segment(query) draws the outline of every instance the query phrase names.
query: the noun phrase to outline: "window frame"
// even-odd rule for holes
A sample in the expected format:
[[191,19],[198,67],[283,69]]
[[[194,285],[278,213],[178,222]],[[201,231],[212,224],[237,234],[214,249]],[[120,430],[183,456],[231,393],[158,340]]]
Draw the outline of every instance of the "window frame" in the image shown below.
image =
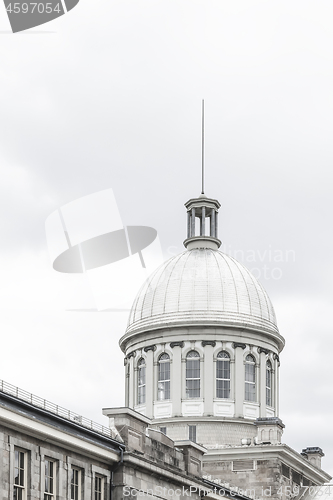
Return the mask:
[[[185,371],[185,384],[186,398],[191,399],[200,398],[201,390],[201,374],[200,359],[200,355],[194,348],[188,352],[186,356]],[[198,371],[198,376],[189,376],[189,372]],[[197,363],[197,367],[190,366],[190,363],[193,364],[193,359]],[[193,384],[194,387],[190,387],[192,383],[198,381],[198,387],[195,387],[196,383]]]
[[[157,385],[158,383],[157,390],[157,400],[160,401],[171,400],[171,363],[170,357],[168,353],[164,352],[159,356],[158,361],[158,380]],[[168,378],[162,378],[165,374],[168,375]],[[168,369],[164,369],[166,365],[168,365]]]
[[[229,354],[226,350],[222,350],[217,353],[216,359],[216,398],[221,399],[231,399],[231,359]],[[221,371],[223,375],[226,370],[224,366],[227,361],[228,367],[227,369],[229,377],[218,377]],[[222,394],[228,394],[228,396],[224,395],[220,395],[220,391],[222,391]],[[220,381],[222,387],[218,387]],[[224,356],[220,356],[223,354]],[[226,387],[222,386],[226,385]]]
[[[142,357],[138,360],[137,365],[137,403],[138,405],[142,405],[146,403],[146,360]],[[141,376],[144,381],[143,383],[140,383],[141,379]],[[141,371],[143,371],[143,375],[141,375]]]
[[[76,466],[72,465],[71,468],[70,490],[70,500],[81,500],[82,498],[82,469]],[[73,482],[73,473],[77,471],[77,484]],[[77,490],[78,494],[76,498],[75,494],[73,495],[73,489],[71,488],[77,486]]]
[[[105,498],[105,494],[104,496],[105,490],[105,476],[103,476],[100,474],[95,474],[94,477],[94,500],[104,500]],[[100,489],[101,490],[97,491],[96,482],[99,481],[100,481]]]
[[196,443],[197,441],[197,426],[195,425],[189,425],[189,440],[192,442]]
[[[257,392],[256,375],[256,360],[253,354],[248,353],[245,358],[245,377],[244,375],[245,383],[245,389],[244,400],[247,402],[253,403],[257,402],[257,395],[256,390]],[[253,380],[250,380],[251,376],[252,375]],[[249,369],[251,367],[252,374]]]
[[[27,458],[29,453],[25,450],[15,446],[14,449],[14,465],[13,469],[14,473],[13,482],[13,499],[20,500],[27,500],[27,485],[28,475],[27,470],[28,462]],[[16,480],[15,469],[23,470],[23,484],[21,485],[16,483],[15,478]],[[20,467],[20,454],[24,455],[23,456],[23,468]],[[18,468],[16,465],[16,454],[18,454]],[[19,496],[15,493],[20,490],[21,494]],[[19,475],[19,482],[20,480],[20,473]]]
[[[44,463],[43,461],[44,469],[44,474],[43,489],[44,493],[43,494],[43,499],[46,500],[56,500],[57,495],[56,474],[57,461],[52,458],[48,457],[44,457]],[[46,482],[47,478],[52,479],[52,487],[53,491],[51,492],[47,492],[46,489]],[[47,463],[51,464],[52,462],[52,476],[48,475],[47,472],[46,465]]]
[[272,407],[273,402],[273,398],[272,381],[273,380],[272,375],[272,364],[269,359],[268,361],[267,359],[265,370],[266,370],[266,378],[265,376],[266,384],[266,406]]

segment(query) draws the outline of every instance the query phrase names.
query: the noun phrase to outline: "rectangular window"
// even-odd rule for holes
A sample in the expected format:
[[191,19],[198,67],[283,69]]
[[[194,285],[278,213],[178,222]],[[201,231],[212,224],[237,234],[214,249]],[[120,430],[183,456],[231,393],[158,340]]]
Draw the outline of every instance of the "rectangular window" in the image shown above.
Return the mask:
[[189,425],[189,440],[195,443],[196,443],[196,426],[194,425]]
[[170,363],[169,358],[165,358],[165,360],[160,359],[158,366],[158,400],[166,400],[170,399]]
[[167,429],[166,427],[165,427],[160,427],[161,434],[162,433],[166,435]]
[[15,450],[14,453],[14,497],[13,495],[14,500],[26,500],[26,489],[27,477],[26,470],[27,464],[26,453],[19,450]]
[[281,463],[281,469],[282,475],[288,478],[290,478],[290,468],[283,463]]
[[44,495],[44,500],[55,500],[55,465],[54,461],[47,459],[45,459],[45,474]]
[[292,470],[292,481],[298,485],[302,484],[301,483],[301,477],[300,473],[296,472],[297,471]]
[[104,500],[104,478],[100,476],[96,475],[95,477],[94,496],[94,500]]
[[81,500],[81,470],[73,467],[71,471],[71,500]]
[[245,366],[245,399],[246,401],[255,402],[256,400],[256,396],[255,375],[255,364],[250,363],[246,363]]
[[268,406],[272,406],[272,375],[271,368],[270,370],[267,366],[266,371],[266,405]]
[[141,359],[138,363],[138,398],[137,396],[138,405],[144,404],[146,401],[146,368],[145,363],[143,359]]
[[254,470],[255,468],[255,464],[254,460],[244,459],[242,460],[236,460],[232,462],[232,470],[236,472],[241,471]]

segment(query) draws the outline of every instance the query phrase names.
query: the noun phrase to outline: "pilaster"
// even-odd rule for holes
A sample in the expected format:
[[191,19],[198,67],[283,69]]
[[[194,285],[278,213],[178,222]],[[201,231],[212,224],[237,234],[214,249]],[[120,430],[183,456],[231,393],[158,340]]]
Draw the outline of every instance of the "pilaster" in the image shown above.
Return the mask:
[[171,395],[173,412],[173,416],[181,416],[181,403],[182,395],[181,397],[182,385],[182,368],[181,357],[182,349],[181,347],[182,343],[178,342],[171,346],[173,349],[172,367],[171,380]]
[[235,343],[234,342],[233,346],[235,350],[235,417],[243,417],[243,406],[245,390],[245,375],[244,362],[243,349],[246,347],[245,344]]
[[260,358],[259,367],[259,394],[260,412],[259,410],[260,417],[266,417],[266,356],[265,352],[262,351],[264,350],[260,350],[260,355],[259,353]]
[[154,382],[155,384],[154,375],[154,348],[156,346],[152,346],[152,348],[144,348],[147,354],[146,361],[146,416],[149,418],[153,418],[153,402]]
[[213,410],[214,384],[215,379],[214,374],[213,349],[214,351],[215,342],[206,341],[201,343],[204,348],[204,366],[203,372],[204,382],[203,387],[204,391],[202,395],[204,399],[204,415],[208,416],[213,415],[214,411]]

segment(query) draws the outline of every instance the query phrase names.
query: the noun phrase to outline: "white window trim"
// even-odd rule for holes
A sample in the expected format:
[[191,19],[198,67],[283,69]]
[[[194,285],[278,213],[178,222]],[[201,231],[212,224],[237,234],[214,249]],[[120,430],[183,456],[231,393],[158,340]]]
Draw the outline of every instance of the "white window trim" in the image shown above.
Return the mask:
[[93,477],[94,482],[93,487],[93,500],[95,500],[96,490],[96,478],[101,479],[101,500],[105,500],[105,493],[106,477],[100,474],[96,473],[95,473]]
[[[217,353],[216,360],[215,372],[216,378],[215,389],[216,399],[221,400],[221,399],[230,400],[231,398],[231,361],[230,354],[225,350],[221,350]],[[219,397],[218,395],[217,382],[218,380],[227,381],[229,381],[229,397],[227,398]],[[221,362],[226,361],[226,359],[229,363],[229,379],[217,377],[218,367],[218,363]],[[225,352],[228,356],[228,358],[224,358],[220,357],[219,359],[218,354],[221,352]]]
[[[82,498],[82,470],[81,468],[74,465],[71,465],[70,472],[70,492],[69,492],[71,500],[81,500]],[[74,484],[76,483],[72,483],[72,471],[77,471],[78,473],[78,497],[77,499],[73,499],[72,496],[72,484],[76,485]]]
[[[51,500],[56,500],[57,496],[57,461],[51,457],[45,456],[44,455],[44,459],[42,463],[43,470],[43,474],[41,474],[42,487],[43,489],[42,495],[42,499],[44,500],[46,494],[47,495],[48,495]],[[53,465],[53,492],[51,493],[45,491],[46,466],[46,465],[47,460],[50,464],[52,461]]]
[[[147,393],[146,395],[147,386],[146,388],[147,370],[146,359],[142,357],[138,360],[137,365],[137,393],[136,397],[138,406],[147,404],[146,403],[146,399]],[[143,367],[145,371],[144,382],[143,384],[139,384],[140,378],[140,369],[142,369]],[[142,389],[144,386],[144,396],[143,401],[140,401],[139,396],[141,387]],[[142,362],[139,366],[139,362],[143,359],[143,364]]]
[[[256,403],[257,401],[257,364],[256,359],[253,355],[252,353],[247,353],[245,357],[245,365],[244,370],[245,368],[244,378],[245,382],[244,387],[244,400],[245,402]],[[246,365],[248,364],[254,367],[254,382],[246,380]],[[246,386],[247,384],[251,386],[254,386],[254,398],[256,399],[252,400],[246,399]],[[253,360],[253,361],[246,360],[247,356],[251,356]]]
[[[198,349],[191,349],[186,353],[185,362],[185,397],[187,400],[191,400],[200,398],[202,393],[201,386],[201,360],[200,353],[196,350]],[[187,368],[187,361],[189,360],[193,360],[193,359],[199,362],[199,377],[188,377],[186,376]],[[191,396],[187,394],[187,381],[193,381],[198,379],[199,383],[199,387],[198,392],[199,390],[199,395],[197,396]],[[192,351],[197,353],[199,355],[192,358],[187,355],[192,352]]]
[[[157,381],[158,379],[157,385],[158,383],[157,392],[157,400],[160,401],[167,401],[171,399],[171,362],[170,357],[168,353],[165,353],[166,354],[168,355],[168,359],[161,359],[164,353],[163,352],[159,357],[158,359],[157,368]],[[168,363],[169,365],[169,379],[166,379],[160,380],[160,366]],[[162,391],[159,390],[159,384],[162,384],[165,388],[165,384],[169,381],[169,397],[167,398],[161,398],[159,397],[161,393],[165,395],[165,389]]]
[[[267,406],[271,408],[273,405],[273,373],[272,364],[267,362],[266,362],[265,373],[265,380],[266,392],[265,390],[266,406]],[[270,386],[267,385],[267,374],[268,370],[270,373]],[[268,395],[269,390],[269,397],[270,401],[268,402],[267,394]]]
[[[27,499],[27,489],[28,485],[27,484],[28,476],[27,472],[28,462],[28,454],[27,450],[21,448],[16,446],[14,446],[14,454],[13,475],[13,496],[14,494],[15,488],[21,489],[23,493],[22,495],[22,499],[25,500]],[[24,458],[23,479],[24,485],[22,486],[15,484],[15,456],[16,452],[21,453],[23,453]]]

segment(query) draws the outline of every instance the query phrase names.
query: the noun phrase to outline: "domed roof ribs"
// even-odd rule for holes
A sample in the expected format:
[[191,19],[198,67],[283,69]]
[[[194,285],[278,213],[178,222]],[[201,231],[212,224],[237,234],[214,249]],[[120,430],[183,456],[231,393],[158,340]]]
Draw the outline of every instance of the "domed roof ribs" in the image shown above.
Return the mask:
[[178,294],[178,302],[177,300],[178,306],[178,311],[180,311],[181,302],[180,301],[182,286],[184,270],[185,270],[187,263],[191,255],[191,253],[190,252],[186,253],[186,252],[182,254],[184,257],[184,264],[182,270],[180,274],[180,282]]
[[225,307],[225,297],[224,282],[220,267],[218,264],[218,262],[217,257],[215,252],[211,252],[211,253],[214,258],[216,262],[216,266],[218,270],[220,278],[221,289],[222,299],[222,308],[224,311]]
[[[165,286],[164,302],[163,309],[163,313],[165,313],[165,307],[167,303],[166,297],[167,297],[170,280],[173,272],[180,259],[182,258],[184,254],[180,254],[175,260],[172,270],[169,273],[169,274],[166,285]],[[153,301],[154,303],[157,288],[156,288],[154,296],[152,303],[152,308],[153,306]]]
[[[145,303],[147,299],[149,293],[149,289],[155,277],[161,269],[159,266],[146,281],[145,283],[146,289],[145,295],[143,300],[141,308],[141,312],[140,319],[143,319],[143,315]],[[152,298],[151,313],[152,315],[153,305],[153,300]],[[156,292],[156,287],[154,288],[152,287],[155,295]]]
[[221,255],[223,258],[229,270],[230,274],[232,278],[232,281],[235,292],[235,295],[237,303],[237,312],[241,312],[239,306],[239,300],[238,293],[235,281],[235,278],[230,265],[229,264],[229,263],[225,257],[225,255],[221,253]]
[[[252,314],[252,306],[250,296],[250,291],[244,275],[243,273],[243,269],[250,275],[253,284],[253,282],[252,277],[246,268],[244,268],[242,269],[238,267],[238,269],[243,280],[247,291],[247,298],[248,298],[250,314]],[[237,265],[237,261],[231,257],[231,258]],[[259,301],[259,297],[258,295],[258,299]]]

